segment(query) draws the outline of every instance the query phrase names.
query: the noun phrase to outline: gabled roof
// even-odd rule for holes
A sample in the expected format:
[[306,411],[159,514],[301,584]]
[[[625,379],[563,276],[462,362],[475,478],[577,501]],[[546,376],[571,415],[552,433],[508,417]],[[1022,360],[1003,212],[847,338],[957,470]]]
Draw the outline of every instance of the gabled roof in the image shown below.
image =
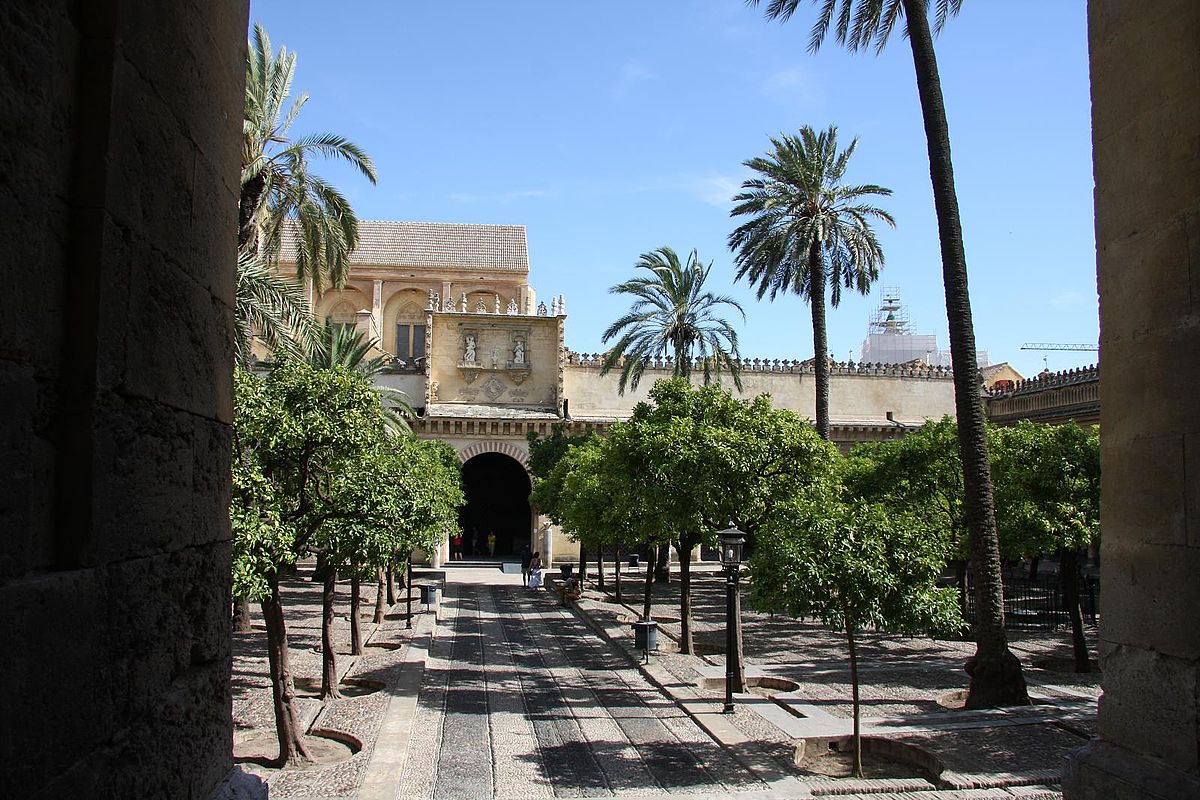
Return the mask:
[[[453,268],[469,270],[517,272],[528,273],[529,267],[525,226],[516,225],[498,225],[364,220],[359,223],[360,243],[351,256],[351,265],[397,266],[438,269]],[[291,238],[285,234],[279,260],[294,263],[294,249]]]

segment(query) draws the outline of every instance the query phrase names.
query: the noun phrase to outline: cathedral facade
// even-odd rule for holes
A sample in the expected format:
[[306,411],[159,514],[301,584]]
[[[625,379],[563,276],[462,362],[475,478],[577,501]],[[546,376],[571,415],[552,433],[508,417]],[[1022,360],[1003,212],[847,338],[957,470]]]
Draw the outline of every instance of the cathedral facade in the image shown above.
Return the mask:
[[[317,318],[359,329],[392,358],[393,368],[377,381],[405,392],[418,415],[413,428],[418,436],[448,441],[462,458],[467,502],[459,515],[466,554],[488,555],[488,537],[495,534],[494,556],[515,555],[525,544],[542,553],[544,561],[575,559],[578,546],[529,505],[528,433],[547,436],[558,423],[570,432],[603,431],[614,422],[627,418],[658,378],[671,376],[673,366],[668,359],[650,364],[637,389],[618,394],[616,373],[600,376],[601,354],[576,353],[566,346],[567,299],[561,294],[540,300],[531,286],[526,234],[524,226],[364,221],[346,286],[312,299]],[[929,419],[954,414],[953,382],[949,369],[921,364],[890,365],[833,363],[830,394],[832,440],[845,450],[857,442],[894,438]],[[754,358],[742,360],[742,397],[770,394],[775,405],[814,418],[814,373],[811,361]],[[278,267],[283,274],[295,274],[286,246]],[[436,565],[450,557],[448,540],[430,558]]]

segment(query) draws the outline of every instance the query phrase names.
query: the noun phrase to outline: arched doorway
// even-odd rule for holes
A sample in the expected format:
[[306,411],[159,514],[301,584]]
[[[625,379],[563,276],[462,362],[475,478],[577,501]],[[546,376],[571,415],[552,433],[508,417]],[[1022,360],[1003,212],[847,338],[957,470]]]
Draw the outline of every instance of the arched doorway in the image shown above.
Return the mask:
[[511,556],[519,553],[522,547],[529,544],[532,518],[529,500],[531,485],[529,476],[522,464],[507,454],[487,451],[470,458],[463,465],[462,474],[466,501],[459,511],[459,523],[463,532],[464,550],[466,558],[488,556],[487,539],[489,532],[496,535],[495,556]]

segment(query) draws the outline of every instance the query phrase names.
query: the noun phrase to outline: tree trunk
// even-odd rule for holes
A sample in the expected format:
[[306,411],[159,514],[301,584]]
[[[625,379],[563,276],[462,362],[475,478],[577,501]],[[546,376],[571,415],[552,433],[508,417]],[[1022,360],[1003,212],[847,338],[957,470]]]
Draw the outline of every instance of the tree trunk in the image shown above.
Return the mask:
[[811,292],[810,299],[813,333],[814,352],[816,429],[821,438],[828,441],[830,437],[829,410],[829,363],[825,298],[825,275],[819,245],[814,244],[810,250],[808,267],[811,274]]
[[1038,578],[1038,572],[1040,560],[1040,555],[1035,555],[1030,558],[1029,581],[1036,581]]
[[690,570],[691,556],[695,546],[694,540],[688,539],[681,539],[676,545],[679,557],[681,633],[679,645],[681,654],[693,654],[694,648],[691,614],[690,591]]
[[246,633],[252,631],[252,621],[249,601],[243,597],[239,597],[234,599],[233,618],[233,631],[239,633]]
[[971,557],[976,586],[975,630],[977,650],[967,663],[970,685],[966,706],[970,709],[1030,703],[1020,663],[1008,648],[1004,625],[1001,564],[986,443],[985,428],[962,235],[953,172],[948,127],[925,0],[902,0],[906,19],[927,138],[931,177],[941,248],[959,434],[959,449],[963,468],[965,516],[971,540]]
[[386,607],[385,601],[386,583],[384,569],[380,568],[377,571],[377,590],[373,620],[375,624],[379,624],[384,623]]
[[658,583],[669,583],[670,571],[670,543],[665,543],[657,546],[657,551],[656,558],[652,558],[650,562],[654,564],[654,581]]
[[643,619],[649,621],[651,617],[652,596],[654,577],[654,571],[653,567],[656,548],[652,545],[648,545],[646,555],[646,571],[644,592],[643,613]]
[[413,585],[412,558],[412,551],[409,552],[405,560],[405,581],[406,603],[406,628],[411,629],[413,616],[412,609],[412,603],[413,599],[412,592]]
[[392,564],[390,562],[386,569],[386,597],[387,603],[390,607],[396,603],[397,594],[396,589],[395,572]]
[[853,777],[863,778],[862,755],[860,724],[860,694],[857,655],[853,629],[853,625],[847,619],[846,628],[849,647],[852,693],[853,733]]
[[619,544],[615,550],[615,557],[614,561],[615,569],[615,600],[618,604],[622,602],[621,569],[621,560],[622,554]]
[[577,571],[581,590],[583,587],[586,579],[588,559],[586,549],[581,542],[579,553],[579,558],[577,566]]
[[605,590],[604,562],[603,557],[603,546],[598,546],[596,550],[597,582],[597,587],[602,594]]
[[1061,586],[1064,602],[1070,618],[1075,666],[1075,673],[1085,673],[1090,671],[1090,661],[1084,633],[1079,589],[1080,579],[1078,551],[1064,549],[1059,552],[1059,566]]
[[363,655],[363,647],[360,620],[361,594],[361,582],[357,566],[351,576],[351,655],[359,656]]
[[336,570],[327,564],[324,573],[322,596],[322,675],[321,701],[325,702],[341,698],[336,659],[336,650],[333,631],[334,619],[334,603],[336,587]]
[[312,762],[303,741],[303,731],[298,710],[295,704],[295,688],[289,662],[286,626],[280,598],[277,575],[272,575],[269,579],[271,594],[260,603],[267,633],[268,651],[277,737],[279,744],[278,765],[283,766]]
[[254,219],[261,204],[265,187],[265,176],[261,173],[242,186],[239,203],[239,216],[238,249],[243,252],[257,252],[257,242],[253,248],[248,246],[255,233]]

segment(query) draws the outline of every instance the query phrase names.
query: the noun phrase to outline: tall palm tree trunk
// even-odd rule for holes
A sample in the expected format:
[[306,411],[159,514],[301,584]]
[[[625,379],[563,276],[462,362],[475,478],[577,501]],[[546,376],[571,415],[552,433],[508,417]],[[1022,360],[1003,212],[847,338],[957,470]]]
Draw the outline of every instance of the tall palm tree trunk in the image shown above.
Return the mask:
[[819,247],[815,242],[809,253],[809,268],[811,276],[811,287],[810,302],[812,310],[812,318],[814,351],[816,428],[819,435],[827,442],[830,438],[829,407],[829,374],[827,324],[825,302],[825,277]]
[[902,0],[910,41],[927,139],[932,186],[939,229],[955,391],[955,399],[964,482],[964,508],[971,541],[971,556],[976,588],[976,652],[966,665],[971,678],[966,706],[972,708],[1029,704],[1029,700],[1021,665],[1008,648],[1004,625],[1001,563],[991,484],[964,249],[953,172],[948,126],[925,0]]

